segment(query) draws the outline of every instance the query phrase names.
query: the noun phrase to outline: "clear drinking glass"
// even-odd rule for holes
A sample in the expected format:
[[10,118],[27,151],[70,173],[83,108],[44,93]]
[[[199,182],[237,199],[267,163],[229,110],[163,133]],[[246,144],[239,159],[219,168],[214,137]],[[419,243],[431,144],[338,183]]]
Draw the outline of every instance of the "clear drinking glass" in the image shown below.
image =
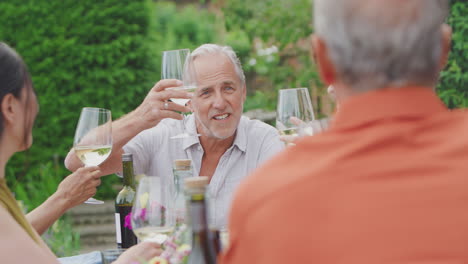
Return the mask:
[[150,241],[163,244],[166,240],[173,232],[175,228],[174,192],[172,186],[163,186],[160,177],[154,176],[145,176],[140,180],[132,210],[131,222],[133,231],[140,241]]
[[[86,107],[82,109],[75,133],[73,149],[75,153],[85,166],[98,166],[108,158],[112,150],[112,124],[111,111],[106,109],[98,108]],[[90,197],[85,203],[90,204],[101,204],[105,202],[91,198]]]
[[279,131],[281,135],[294,136],[298,136],[301,129],[305,128],[305,124],[309,124],[315,119],[311,101],[308,90],[307,88],[293,88],[289,89],[283,89],[279,90],[278,103],[277,108],[276,127]]
[[101,251],[102,263],[103,264],[110,264],[117,260],[121,254],[125,253],[125,249],[109,249],[107,250]]
[[[189,49],[182,49],[178,50],[165,51],[163,52],[162,63],[161,79],[177,79],[183,81],[183,86],[172,88],[168,88],[168,90],[180,90],[188,92],[195,92],[197,85],[197,77],[195,69],[193,63],[190,59],[190,53]],[[201,136],[198,134],[190,133],[186,131],[186,119],[187,113],[183,113],[183,122],[184,132],[175,136],[171,137],[172,139],[189,137],[194,136]],[[171,98],[170,100],[175,103],[186,106],[190,99],[180,98]]]

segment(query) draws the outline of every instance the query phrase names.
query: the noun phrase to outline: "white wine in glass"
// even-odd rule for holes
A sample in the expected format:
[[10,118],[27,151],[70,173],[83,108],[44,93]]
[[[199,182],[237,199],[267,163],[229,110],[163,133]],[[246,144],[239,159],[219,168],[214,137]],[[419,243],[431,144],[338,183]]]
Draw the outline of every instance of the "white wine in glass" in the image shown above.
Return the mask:
[[156,227],[146,226],[148,227],[144,227],[133,229],[133,231],[140,241],[148,241],[155,242],[159,244],[160,244],[164,243],[167,238],[173,233],[175,228],[173,227]]
[[175,228],[175,197],[173,192],[171,186],[162,186],[160,177],[154,176],[145,176],[140,181],[138,186],[134,204],[132,210],[132,215],[131,219],[133,232],[142,241],[151,241],[163,244],[166,240],[173,232]]
[[[193,93],[196,91],[197,87],[194,85],[190,86],[184,86],[172,88],[168,88],[167,90],[175,90],[184,91],[189,93]],[[190,99],[182,98],[170,98],[171,101],[180,105],[186,106]]]
[[75,152],[79,159],[87,166],[97,166],[99,165],[107,159],[110,154],[112,149],[112,145],[107,145],[109,146],[78,146],[74,147]]
[[[98,166],[108,158],[112,150],[112,124],[111,111],[106,109],[98,108],[86,107],[82,109],[75,133],[74,142],[74,151],[77,156],[85,166]],[[104,202],[93,198],[89,198],[85,203],[90,204],[101,204]]]

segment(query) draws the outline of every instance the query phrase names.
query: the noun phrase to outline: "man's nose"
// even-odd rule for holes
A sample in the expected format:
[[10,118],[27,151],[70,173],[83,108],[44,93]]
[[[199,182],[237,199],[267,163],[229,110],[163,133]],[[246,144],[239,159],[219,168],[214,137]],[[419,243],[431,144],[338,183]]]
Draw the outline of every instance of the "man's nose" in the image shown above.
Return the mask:
[[227,104],[227,102],[222,93],[217,93],[215,96],[213,104],[213,107],[217,109],[225,109]]

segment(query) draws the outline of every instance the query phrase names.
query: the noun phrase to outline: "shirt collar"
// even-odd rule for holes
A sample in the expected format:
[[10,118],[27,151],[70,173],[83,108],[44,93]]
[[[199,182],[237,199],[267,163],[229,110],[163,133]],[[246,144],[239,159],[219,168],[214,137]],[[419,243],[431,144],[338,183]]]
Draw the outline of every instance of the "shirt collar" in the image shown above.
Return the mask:
[[[237,146],[238,149],[245,153],[247,144],[245,126],[245,121],[244,123],[242,119],[247,118],[242,116],[239,122],[236,132],[235,138],[233,144],[233,146]],[[187,117],[186,124],[186,128],[188,132],[193,134],[197,134],[197,132],[194,113],[192,114]],[[199,137],[185,137],[187,138],[183,138],[183,149],[185,150],[192,146],[196,144],[200,144]]]
[[341,103],[331,125],[332,128],[346,128],[355,126],[381,119],[400,117],[420,117],[429,115],[448,110],[435,93],[432,88],[426,87],[403,87],[401,88],[393,88],[381,89],[351,97]]
[[247,151],[246,150],[247,142],[246,136],[246,126],[244,120],[246,117],[241,116],[236,132],[235,139],[233,143],[233,146],[237,146],[237,148],[243,152]]
[[[193,134],[197,134],[197,131],[195,123],[195,119],[194,114],[190,114],[187,118],[186,116],[186,124],[185,122],[187,132]],[[183,143],[182,143],[184,151],[190,147],[196,144],[200,144],[199,137],[197,136],[192,136],[184,138],[183,139]]]

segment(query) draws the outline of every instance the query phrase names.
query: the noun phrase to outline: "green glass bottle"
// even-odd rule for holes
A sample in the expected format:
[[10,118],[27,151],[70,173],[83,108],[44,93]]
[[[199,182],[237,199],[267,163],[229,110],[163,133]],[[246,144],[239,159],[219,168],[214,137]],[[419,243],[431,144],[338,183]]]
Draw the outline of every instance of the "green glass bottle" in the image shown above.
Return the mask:
[[135,196],[135,180],[133,168],[133,158],[132,154],[122,154],[123,176],[123,188],[118,194],[115,201],[115,206],[116,236],[117,244],[118,248],[128,248],[136,244],[137,244],[137,239],[133,232],[130,228],[130,214],[132,210],[133,203]]

